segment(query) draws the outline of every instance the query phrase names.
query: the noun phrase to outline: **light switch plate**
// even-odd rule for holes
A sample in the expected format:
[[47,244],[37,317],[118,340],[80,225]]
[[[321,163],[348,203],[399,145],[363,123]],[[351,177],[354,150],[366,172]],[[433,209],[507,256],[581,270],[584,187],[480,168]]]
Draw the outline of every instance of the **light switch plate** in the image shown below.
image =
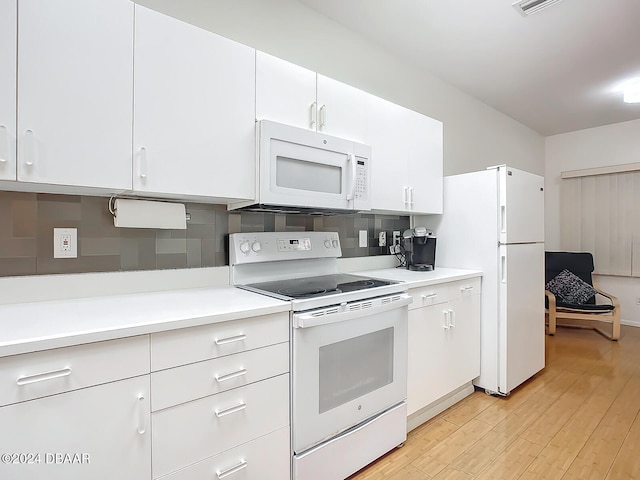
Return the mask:
[[54,228],[54,235],[53,258],[77,258],[77,228]]

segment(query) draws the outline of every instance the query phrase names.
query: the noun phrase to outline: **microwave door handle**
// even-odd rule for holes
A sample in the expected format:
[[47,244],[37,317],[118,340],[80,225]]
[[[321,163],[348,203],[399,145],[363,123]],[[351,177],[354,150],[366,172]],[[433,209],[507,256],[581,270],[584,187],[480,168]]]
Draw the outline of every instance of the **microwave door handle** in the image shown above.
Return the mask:
[[356,183],[357,167],[356,162],[355,155],[349,152],[348,157],[348,161],[351,165],[351,180],[350,193],[346,197],[347,201],[355,201]]

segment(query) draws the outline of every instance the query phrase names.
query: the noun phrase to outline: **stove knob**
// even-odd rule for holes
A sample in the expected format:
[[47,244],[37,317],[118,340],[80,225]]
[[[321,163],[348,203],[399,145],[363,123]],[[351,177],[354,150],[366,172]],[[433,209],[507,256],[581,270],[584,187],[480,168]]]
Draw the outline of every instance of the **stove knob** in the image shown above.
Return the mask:
[[324,242],[325,247],[327,248],[331,248],[332,245],[330,240],[328,239],[327,238]]
[[339,247],[339,243],[337,239],[333,239],[335,240],[332,240],[332,244],[334,248],[338,248]]
[[257,252],[261,251],[261,246],[260,242],[255,241],[251,246],[251,248],[254,252],[258,253]]
[[239,247],[240,251],[245,254],[249,253],[250,249],[250,247],[249,242],[245,241],[246,242],[242,242]]

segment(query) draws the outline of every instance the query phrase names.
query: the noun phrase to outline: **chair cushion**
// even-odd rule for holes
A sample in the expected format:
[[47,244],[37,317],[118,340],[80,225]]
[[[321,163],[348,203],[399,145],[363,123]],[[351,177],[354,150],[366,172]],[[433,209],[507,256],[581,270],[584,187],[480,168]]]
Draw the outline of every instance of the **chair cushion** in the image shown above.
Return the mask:
[[559,302],[583,305],[597,293],[593,287],[578,277],[568,270],[566,268],[546,284],[545,288],[555,295]]
[[614,305],[608,304],[577,304],[561,302],[556,302],[556,310],[568,310],[580,312],[599,313],[603,313],[612,311],[615,309]]

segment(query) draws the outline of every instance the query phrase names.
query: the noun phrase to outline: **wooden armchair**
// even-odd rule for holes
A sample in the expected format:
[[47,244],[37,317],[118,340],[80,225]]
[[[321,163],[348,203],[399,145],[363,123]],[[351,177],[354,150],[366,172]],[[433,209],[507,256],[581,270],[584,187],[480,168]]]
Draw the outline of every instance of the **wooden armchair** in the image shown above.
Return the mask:
[[[545,252],[545,281],[548,288],[552,284],[556,289],[563,279],[571,277],[584,288],[579,295],[584,294],[588,295],[589,288],[571,276],[566,274],[565,269],[593,288],[594,295],[582,302],[576,301],[570,297],[557,296],[548,289],[545,290],[545,300],[546,316],[548,320],[548,335],[555,335],[558,319],[583,320],[594,321],[593,326],[586,326],[581,322],[567,325],[585,328],[593,328],[599,333],[612,340],[618,340],[620,336],[620,305],[617,298],[599,289],[593,280],[594,263],[591,253],[583,252]],[[613,324],[611,336],[600,328],[602,322]],[[596,294],[608,298],[608,304],[596,304]],[[559,287],[568,288],[566,284]]]

